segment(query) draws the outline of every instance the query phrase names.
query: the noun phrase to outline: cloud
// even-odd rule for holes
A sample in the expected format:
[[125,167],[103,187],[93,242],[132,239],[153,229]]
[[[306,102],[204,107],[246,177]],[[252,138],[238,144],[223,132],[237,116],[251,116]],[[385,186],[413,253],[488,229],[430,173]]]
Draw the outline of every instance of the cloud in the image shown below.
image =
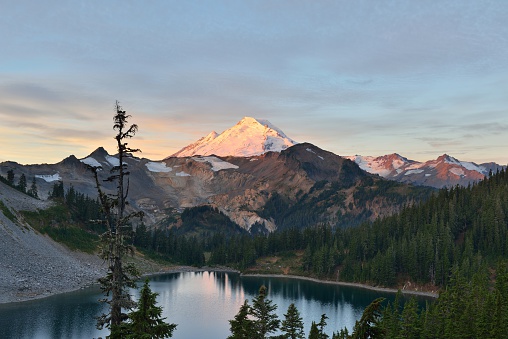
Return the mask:
[[[308,141],[341,154],[393,151],[420,154],[428,147],[433,151],[447,147],[452,151],[472,150],[472,157],[481,154],[474,147],[472,137],[489,153],[486,145],[493,145],[491,154],[508,154],[508,150],[493,146],[505,143],[502,130],[508,126],[508,99],[504,90],[508,85],[508,27],[505,23],[508,5],[495,1],[465,3],[459,1],[427,3],[399,1],[378,2],[366,1],[311,2],[307,1],[205,2],[175,2],[155,1],[149,6],[133,2],[117,5],[96,1],[47,2],[30,4],[18,2],[7,7],[0,25],[0,37],[4,46],[0,61],[0,133],[10,134],[9,147],[18,148],[17,160],[34,155],[22,143],[58,143],[61,153],[78,148],[84,153],[96,146],[109,144],[114,101],[118,99],[140,128],[137,140],[147,154],[169,154],[213,130],[221,132],[245,116],[267,118],[297,140]],[[81,145],[88,135],[93,142]],[[15,138],[10,128],[25,139]]]

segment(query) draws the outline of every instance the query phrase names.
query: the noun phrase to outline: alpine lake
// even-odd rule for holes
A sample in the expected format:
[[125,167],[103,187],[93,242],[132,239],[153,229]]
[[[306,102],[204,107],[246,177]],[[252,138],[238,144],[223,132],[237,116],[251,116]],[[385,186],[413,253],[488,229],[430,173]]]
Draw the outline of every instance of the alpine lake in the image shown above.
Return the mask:
[[[242,276],[236,273],[203,271],[195,272],[169,273],[150,277],[150,286],[153,291],[159,293],[157,300],[159,306],[163,306],[163,315],[167,322],[178,324],[172,338],[192,339],[196,338],[225,339],[230,333],[228,320],[233,319],[246,299],[252,304],[252,299],[257,296],[260,286],[265,285],[268,289],[268,298],[278,306],[276,312],[280,320],[283,320],[288,307],[292,302],[297,307],[304,322],[306,335],[308,335],[312,321],[319,322],[322,314],[326,314],[328,318],[325,332],[331,336],[333,332],[345,327],[351,332],[356,320],[360,319],[365,307],[378,297],[394,300],[396,294],[353,287],[291,278],[252,276]],[[105,310],[105,306],[97,301],[103,296],[97,286],[56,295],[41,299],[0,305],[0,338],[6,339],[37,338],[91,338],[106,337],[110,331],[96,329],[95,318]],[[418,297],[419,302],[422,306],[430,298]],[[133,290],[134,299],[138,298],[138,290]]]

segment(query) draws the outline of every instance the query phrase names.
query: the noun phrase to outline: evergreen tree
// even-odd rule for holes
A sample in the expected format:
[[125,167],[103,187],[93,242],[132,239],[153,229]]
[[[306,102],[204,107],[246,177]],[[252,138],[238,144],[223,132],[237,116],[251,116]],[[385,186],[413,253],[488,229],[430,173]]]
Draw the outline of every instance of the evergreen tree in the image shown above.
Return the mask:
[[369,305],[365,309],[360,320],[356,322],[353,330],[352,337],[354,339],[385,338],[385,333],[383,328],[379,324],[381,317],[380,308],[381,310],[381,304],[385,298],[377,298]]
[[30,188],[27,193],[31,196],[38,199],[38,189],[36,183],[36,179],[34,176],[30,187]]
[[257,338],[261,339],[265,339],[267,334],[274,332],[278,329],[280,321],[275,313],[276,308],[277,310],[277,305],[273,304],[272,301],[266,298],[267,293],[267,289],[264,285],[260,287],[258,296],[253,299],[249,314],[253,317],[253,326],[254,332],[252,338]]
[[312,322],[311,327],[309,334],[309,339],[326,339],[330,337],[325,333],[324,332],[324,328],[327,324],[326,319],[328,319],[328,317],[324,314],[322,314],[321,318],[319,323]]
[[281,329],[284,333],[284,338],[292,339],[305,338],[303,321],[298,310],[293,302],[288,308],[287,312],[284,316],[285,318],[281,324]]
[[231,334],[227,339],[247,339],[251,338],[254,331],[253,325],[253,321],[248,318],[250,308],[247,300],[245,300],[239,311],[233,320],[229,320]]
[[324,328],[327,324],[326,319],[328,319],[328,317],[324,314],[322,314],[321,317],[320,321],[317,325],[319,330],[320,335],[320,339],[326,339],[329,337],[328,335],[324,333]]
[[402,312],[400,322],[401,323],[400,327],[400,331],[399,338],[409,338],[407,339],[419,338],[420,329],[419,322],[418,309],[418,305],[416,300],[413,296],[408,303],[406,303]]
[[15,175],[13,169],[9,169],[7,172],[7,181],[10,186],[14,186],[14,181]]
[[118,131],[115,137],[117,142],[118,160],[118,165],[113,167],[110,172],[112,173],[105,181],[115,182],[117,190],[115,195],[105,194],[100,183],[98,173],[99,167],[88,166],[94,175],[96,185],[107,230],[101,237],[101,249],[100,256],[107,262],[108,268],[107,275],[98,279],[102,290],[106,297],[101,300],[109,305],[109,310],[97,318],[97,326],[100,330],[105,326],[111,329],[110,338],[120,338],[121,323],[129,318],[123,311],[131,309],[135,306],[128,291],[128,287],[135,288],[135,280],[139,275],[137,269],[131,264],[125,265],[123,261],[125,255],[133,253],[133,249],[127,240],[132,230],[129,221],[135,217],[143,217],[142,212],[134,212],[126,215],[125,210],[128,191],[128,182],[126,178],[129,173],[124,159],[132,156],[131,154],[141,150],[129,148],[125,139],[133,138],[139,127],[134,124],[129,127],[127,125],[129,116],[122,110],[117,100],[113,129]]
[[320,339],[320,333],[317,324],[313,321],[311,324],[311,328],[309,334],[308,339]]
[[52,190],[49,195],[50,198],[53,199],[62,199],[65,197],[65,193],[63,181],[58,181],[58,182],[53,184]]
[[26,193],[27,187],[27,183],[26,176],[22,173],[20,177],[18,182],[17,189],[24,193]]
[[159,293],[152,292],[150,288],[148,279],[147,278],[140,292],[140,297],[137,306],[137,310],[130,312],[128,315],[130,322],[122,323],[119,326],[117,331],[121,333],[120,337],[128,339],[155,339],[172,337],[172,334],[177,325],[164,322],[165,318],[161,318],[162,311],[162,307],[156,306],[156,298]]
[[345,329],[341,329],[339,332],[335,332],[333,335],[332,339],[348,339],[350,338],[349,333],[347,329],[348,328],[343,328]]

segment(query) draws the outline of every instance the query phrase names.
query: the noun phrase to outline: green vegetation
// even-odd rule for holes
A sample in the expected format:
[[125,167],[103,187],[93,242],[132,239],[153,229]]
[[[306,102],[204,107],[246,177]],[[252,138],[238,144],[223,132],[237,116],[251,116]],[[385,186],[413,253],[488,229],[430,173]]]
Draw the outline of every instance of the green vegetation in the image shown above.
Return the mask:
[[38,199],[38,190],[34,176],[30,187],[27,191],[27,180],[25,174],[22,173],[20,177],[17,186],[14,182],[15,178],[15,174],[13,169],[7,170],[7,177],[0,176],[0,181],[14,188],[19,191],[32,197]]
[[158,294],[151,291],[148,280],[147,278],[140,292],[140,297],[137,303],[137,309],[128,314],[128,321],[120,324],[117,329],[121,338],[130,339],[152,339],[172,337],[173,332],[177,326],[176,324],[170,324],[163,321],[167,318],[162,318],[162,307],[156,305],[156,298]]
[[[361,318],[356,323],[351,333],[346,329],[335,329],[331,339],[383,338],[417,338],[421,339],[440,338],[505,338],[508,331],[508,265],[504,262],[498,264],[494,273],[490,269],[484,268],[474,274],[472,279],[468,281],[459,269],[454,269],[450,277],[450,281],[435,302],[429,303],[422,309],[418,308],[418,303],[414,297],[402,304],[402,293],[399,291],[393,303],[386,303],[385,298],[378,298],[365,308]],[[234,320],[230,320],[232,335],[228,338],[264,338],[263,333],[253,326],[257,318],[246,300]],[[303,338],[303,322],[296,307],[292,304],[288,309],[281,327],[272,327],[272,332],[280,330],[283,334],[275,338]],[[308,338],[329,338],[324,329],[327,317],[324,313],[318,323],[313,321]],[[270,303],[272,311],[278,306]],[[267,302],[266,293],[264,299]],[[249,337],[246,333],[251,333]]]
[[422,204],[405,208],[397,215],[347,229],[322,226],[303,229],[289,228],[264,236],[248,237],[237,235],[229,238],[217,236],[211,250],[211,263],[235,266],[241,268],[254,264],[258,258],[269,256],[281,256],[289,252],[302,253],[301,268],[305,274],[324,279],[338,279],[342,281],[361,282],[392,287],[408,283],[428,286],[432,288],[447,285],[452,267],[459,267],[468,280],[483,266],[494,267],[499,259],[507,258],[508,248],[508,172],[502,171],[475,185],[442,190]]
[[267,334],[275,332],[279,329],[280,322],[277,315],[275,313],[277,306],[271,300],[267,298],[267,289],[265,286],[261,286],[257,297],[252,300],[252,306],[249,305],[246,299],[239,312],[235,317],[235,319],[230,321],[232,335],[227,338],[230,339],[239,339],[243,338],[256,339],[262,339],[266,338]]
[[323,180],[317,181],[308,193],[302,195],[295,203],[275,192],[270,197],[259,214],[263,218],[268,219],[273,218],[279,230],[291,228],[304,228],[322,224],[329,224],[329,209],[338,209],[338,219],[330,226],[334,228],[351,227],[357,225],[371,217],[372,211],[366,208],[368,202],[381,201],[386,206],[400,206],[404,204],[427,199],[433,190],[429,188],[408,186],[400,183],[370,176],[365,176],[354,184],[353,200],[346,205],[347,191],[352,189],[353,182],[344,182],[340,181],[330,182]]
[[97,249],[99,237],[93,230],[96,226],[89,227],[88,220],[82,220],[76,212],[70,207],[62,203],[58,204],[47,209],[34,212],[30,211],[22,211],[20,212],[28,223],[38,231],[49,236],[56,241],[64,244],[72,250],[78,250],[89,253],[93,253]]
[[133,234],[133,244],[140,250],[153,259],[173,262],[188,265],[199,266],[203,266],[205,262],[203,242],[198,240],[197,236],[187,236],[179,234],[174,229],[156,229],[148,230],[144,223],[137,226]]
[[10,220],[15,223],[17,222],[17,218],[16,217],[8,207],[0,200],[0,209],[5,216]]

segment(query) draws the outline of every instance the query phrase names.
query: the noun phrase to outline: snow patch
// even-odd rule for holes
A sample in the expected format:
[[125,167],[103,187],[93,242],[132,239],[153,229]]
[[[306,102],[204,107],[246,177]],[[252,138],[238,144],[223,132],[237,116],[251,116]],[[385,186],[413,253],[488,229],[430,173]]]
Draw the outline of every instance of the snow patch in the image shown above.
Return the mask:
[[418,169],[425,166],[425,163],[422,163],[416,162],[410,165],[411,166],[406,167],[406,170],[411,170]]
[[398,170],[398,169],[406,164],[405,162],[399,159],[397,159],[392,161],[392,166],[393,168]]
[[308,148],[305,150],[311,153],[316,154],[318,158],[321,158],[319,159],[323,160],[325,159],[321,156],[317,155],[317,153],[312,150],[313,149]]
[[383,177],[387,177],[391,173],[391,169],[385,168],[381,162],[377,161],[377,158],[370,156],[365,156],[365,157],[357,155],[353,157],[347,157],[354,161],[358,164],[361,169],[368,172],[373,174],[377,174]]
[[483,174],[486,169],[484,168],[486,167],[476,165],[475,163],[469,162],[462,162],[461,160],[460,164],[466,169],[472,171],[476,171],[482,174]]
[[162,162],[149,162],[145,164],[145,165],[149,171],[154,172],[166,172],[164,173],[171,172],[172,170],[172,168],[166,166],[166,163]]
[[99,167],[103,166],[94,158],[92,157],[88,157],[84,159],[79,160],[83,163],[93,167]]
[[111,156],[109,156],[109,155],[105,157],[106,161],[111,165],[115,167],[115,166],[119,166],[119,159],[115,157]]
[[60,173],[55,173],[57,174],[49,175],[35,175],[36,178],[39,178],[44,180],[47,182],[51,182],[58,181],[62,180],[62,179],[59,174]]
[[452,168],[448,170],[450,171],[448,172],[450,172],[455,175],[460,176],[464,176],[465,174],[463,170],[464,169],[458,168]]
[[424,172],[424,170],[418,169],[411,169],[413,170],[409,170],[404,174],[407,175],[418,174]]
[[454,158],[449,156],[448,156],[444,158],[444,162],[449,164],[453,164],[461,166],[461,162]]
[[191,176],[191,175],[183,171],[176,173],[176,176],[182,177],[186,177]]
[[216,157],[212,156],[209,156],[205,157],[195,157],[191,158],[195,161],[200,162],[207,162],[211,164],[212,166],[212,171],[216,172],[221,170],[230,169],[236,169],[240,168],[238,166],[222,160]]
[[425,177],[428,177],[432,175],[433,174],[427,174],[429,173],[425,174]]

